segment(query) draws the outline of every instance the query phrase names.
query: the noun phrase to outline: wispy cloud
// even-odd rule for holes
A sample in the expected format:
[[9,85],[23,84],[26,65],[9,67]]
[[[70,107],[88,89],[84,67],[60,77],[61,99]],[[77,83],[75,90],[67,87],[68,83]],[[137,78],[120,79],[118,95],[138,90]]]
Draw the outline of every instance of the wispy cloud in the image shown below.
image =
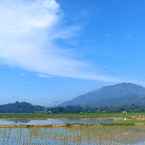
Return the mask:
[[70,49],[63,49],[62,46],[58,46],[57,40],[61,39],[65,41],[66,40],[72,37],[79,28],[75,26],[63,26],[63,13],[61,9],[59,4],[54,0],[14,0],[16,1],[8,0],[1,0],[0,3],[0,58],[1,62],[9,65],[10,66],[14,66],[19,67],[26,70],[34,72],[39,73],[44,76],[51,75],[65,77],[69,77],[87,79],[106,81],[112,81],[117,80],[113,78],[97,74],[92,71],[87,63],[83,61],[76,58],[74,52]]

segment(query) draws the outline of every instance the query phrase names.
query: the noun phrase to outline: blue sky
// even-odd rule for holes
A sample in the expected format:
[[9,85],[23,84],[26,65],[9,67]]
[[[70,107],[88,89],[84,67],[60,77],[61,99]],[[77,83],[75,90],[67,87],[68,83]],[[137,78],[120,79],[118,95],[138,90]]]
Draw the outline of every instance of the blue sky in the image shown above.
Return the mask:
[[144,44],[145,32],[144,25],[145,27],[145,1],[143,0],[138,1],[126,0],[95,0],[91,1],[87,0],[75,0],[71,1],[65,0],[16,0],[12,2],[11,0],[1,0],[0,3],[0,74],[0,102],[1,104],[18,100],[21,101],[28,101],[37,104],[42,104],[46,105],[59,103],[77,96],[90,90],[95,89],[104,85],[128,81],[144,85],[145,77],[145,58],[145,48]]

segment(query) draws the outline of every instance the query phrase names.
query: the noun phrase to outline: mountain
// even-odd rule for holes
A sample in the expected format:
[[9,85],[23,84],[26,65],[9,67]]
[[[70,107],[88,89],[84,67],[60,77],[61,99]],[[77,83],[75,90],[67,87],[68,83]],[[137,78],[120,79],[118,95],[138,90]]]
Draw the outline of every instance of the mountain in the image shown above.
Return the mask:
[[136,105],[141,106],[145,105],[145,88],[139,85],[138,85],[131,83],[121,83],[119,84],[108,86],[103,87],[99,89],[77,97],[70,101],[64,102],[64,103],[60,105],[64,107],[69,106],[77,106],[86,107],[84,106],[91,107],[98,107],[113,106],[115,107],[125,105]]
[[0,113],[31,113],[38,112],[42,112],[46,109],[44,107],[36,105],[33,105],[29,103],[25,102],[14,102],[16,103],[11,103],[3,105],[0,105]]

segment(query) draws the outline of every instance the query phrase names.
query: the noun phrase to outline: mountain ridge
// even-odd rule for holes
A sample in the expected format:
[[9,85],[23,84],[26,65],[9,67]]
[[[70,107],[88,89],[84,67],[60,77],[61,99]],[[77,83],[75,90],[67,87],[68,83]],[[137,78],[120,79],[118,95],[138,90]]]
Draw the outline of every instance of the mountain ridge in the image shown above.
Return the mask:
[[123,82],[123,83],[107,86],[105,86],[99,89],[92,91],[89,92],[85,94],[79,96],[69,101],[67,101],[61,104],[61,106],[85,106],[92,107],[109,106],[114,106],[129,105],[133,104],[138,105],[145,105],[145,87],[132,83],[127,83]]
[[33,105],[27,102],[18,102],[18,101],[14,103],[11,103],[0,105],[0,113],[30,113],[39,112],[43,112],[45,109],[45,107],[38,105]]

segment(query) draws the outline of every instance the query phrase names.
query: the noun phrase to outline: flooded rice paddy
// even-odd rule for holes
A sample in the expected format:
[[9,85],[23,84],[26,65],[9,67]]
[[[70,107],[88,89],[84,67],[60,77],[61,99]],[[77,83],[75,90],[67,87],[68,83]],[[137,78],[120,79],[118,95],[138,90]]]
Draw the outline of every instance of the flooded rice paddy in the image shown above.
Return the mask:
[[[36,127],[20,128],[22,127],[6,127],[8,128],[1,127],[0,130],[0,145],[145,145],[145,126],[108,126],[100,125],[101,123],[105,124],[109,124],[112,120],[107,119],[109,120],[93,119],[50,119],[46,120],[12,120],[0,120],[0,125],[3,126],[12,125],[10,126],[17,125],[19,126],[24,125],[36,125]],[[52,127],[37,127],[37,125],[55,125]],[[69,121],[69,125],[67,125],[68,123]],[[80,125],[83,124],[85,125]]]
[[98,119],[94,118],[82,118],[78,119],[77,117],[77,119],[73,118],[62,118],[60,119],[54,119],[38,120],[21,120],[23,119],[19,120],[6,120],[2,119],[4,120],[1,119],[0,121],[0,125],[64,125],[68,124],[72,125],[74,124],[77,125],[75,124],[79,125],[77,124],[90,125],[96,125],[107,124],[105,125],[110,124],[112,124],[113,120],[114,119],[100,119],[96,118]]

